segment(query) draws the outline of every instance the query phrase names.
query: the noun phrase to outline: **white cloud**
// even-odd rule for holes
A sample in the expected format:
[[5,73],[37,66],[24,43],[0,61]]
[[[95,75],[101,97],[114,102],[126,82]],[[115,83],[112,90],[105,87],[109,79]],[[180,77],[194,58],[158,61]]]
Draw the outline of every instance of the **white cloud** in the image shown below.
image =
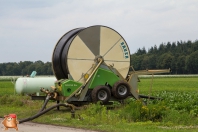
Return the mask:
[[137,48],[142,48],[143,46],[147,49],[154,45],[158,45],[163,42],[182,40],[191,40],[193,41],[197,39],[198,25],[197,27],[198,19],[198,2],[195,0],[150,0],[127,0],[123,1],[119,0],[64,0],[57,1],[47,0],[42,1],[38,0],[33,0],[27,1],[23,0],[13,1],[8,0],[0,2],[0,45],[4,48],[0,48],[0,55],[5,57],[1,58],[0,63],[9,61],[16,62],[27,60],[34,61],[38,60],[47,61],[51,61],[51,56],[54,46],[58,40],[65,32],[78,27],[86,27],[94,25],[103,25],[108,26],[116,30],[124,37],[128,44],[132,53],[136,52]]

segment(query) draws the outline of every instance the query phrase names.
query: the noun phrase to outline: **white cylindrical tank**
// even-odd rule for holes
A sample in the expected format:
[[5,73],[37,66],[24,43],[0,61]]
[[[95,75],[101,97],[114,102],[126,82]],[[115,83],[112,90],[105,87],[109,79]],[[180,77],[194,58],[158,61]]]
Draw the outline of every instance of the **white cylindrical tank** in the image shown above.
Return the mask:
[[41,93],[40,89],[43,88],[50,90],[51,90],[51,86],[54,86],[55,85],[55,81],[56,81],[58,80],[54,77],[37,77],[33,78],[27,77],[22,77],[18,78],[15,84],[15,87],[16,93],[21,94],[33,94],[37,93],[35,94]]

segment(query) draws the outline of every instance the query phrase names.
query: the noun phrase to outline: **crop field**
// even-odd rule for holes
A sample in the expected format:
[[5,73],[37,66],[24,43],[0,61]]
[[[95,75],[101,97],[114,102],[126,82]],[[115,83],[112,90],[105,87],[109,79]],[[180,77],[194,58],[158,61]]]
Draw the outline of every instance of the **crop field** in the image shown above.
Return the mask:
[[151,90],[152,92],[167,91],[174,91],[179,92],[183,91],[190,92],[190,91],[194,92],[198,91],[198,77],[193,77],[185,78],[187,77],[180,78],[176,77],[176,78],[165,77],[163,78],[153,78],[153,81],[152,78],[140,78],[140,82],[138,86],[140,88],[140,92],[147,92]]
[[[183,132],[190,131],[194,132],[198,131],[198,76],[192,77],[160,77],[150,78],[140,77],[140,81],[138,84],[140,94],[158,97],[162,98],[162,100],[144,100],[147,105],[143,105],[142,101],[137,101],[133,99],[127,99],[123,104],[115,103],[113,108],[109,108],[105,106],[97,104],[93,104],[86,106],[87,107],[76,111],[76,119],[71,119],[70,109],[63,108],[59,111],[53,110],[32,121],[35,122],[67,126],[110,132],[118,132],[123,131],[127,132],[136,131],[145,132],[143,131],[154,132],[170,132],[174,131]],[[0,81],[0,118],[7,114],[11,113],[15,113],[18,115],[18,119],[22,119],[33,115],[38,112],[42,105],[43,101],[32,101],[29,96],[16,95],[14,91],[14,86],[11,81]],[[52,100],[48,106],[55,104]]]

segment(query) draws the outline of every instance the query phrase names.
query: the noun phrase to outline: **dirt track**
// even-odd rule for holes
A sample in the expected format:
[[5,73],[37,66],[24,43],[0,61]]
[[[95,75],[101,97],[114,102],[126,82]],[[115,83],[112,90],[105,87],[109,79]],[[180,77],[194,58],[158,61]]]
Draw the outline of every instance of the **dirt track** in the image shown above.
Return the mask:
[[[18,124],[18,132],[97,132],[95,131],[80,129],[72,128],[68,127],[65,127],[50,125],[41,124],[29,122],[24,122],[26,123]],[[16,130],[12,128],[10,128],[6,131],[4,132],[16,132]],[[4,130],[4,126],[5,125],[1,124],[0,125],[0,131],[3,131]],[[2,117],[1,119],[0,117],[0,124],[3,121]]]

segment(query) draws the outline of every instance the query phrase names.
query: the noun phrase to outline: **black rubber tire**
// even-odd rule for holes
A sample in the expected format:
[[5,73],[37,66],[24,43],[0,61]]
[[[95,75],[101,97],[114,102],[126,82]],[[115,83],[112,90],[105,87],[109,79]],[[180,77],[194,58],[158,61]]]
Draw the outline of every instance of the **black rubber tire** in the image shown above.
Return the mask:
[[95,103],[99,101],[103,102],[101,103],[105,103],[109,102],[111,96],[111,92],[109,87],[105,86],[99,86],[95,87],[92,91],[91,95],[92,99],[93,102]]
[[117,81],[112,88],[112,93],[115,98],[120,99],[125,99],[129,96],[130,92],[130,85],[126,82],[123,80],[119,80],[121,81]]

